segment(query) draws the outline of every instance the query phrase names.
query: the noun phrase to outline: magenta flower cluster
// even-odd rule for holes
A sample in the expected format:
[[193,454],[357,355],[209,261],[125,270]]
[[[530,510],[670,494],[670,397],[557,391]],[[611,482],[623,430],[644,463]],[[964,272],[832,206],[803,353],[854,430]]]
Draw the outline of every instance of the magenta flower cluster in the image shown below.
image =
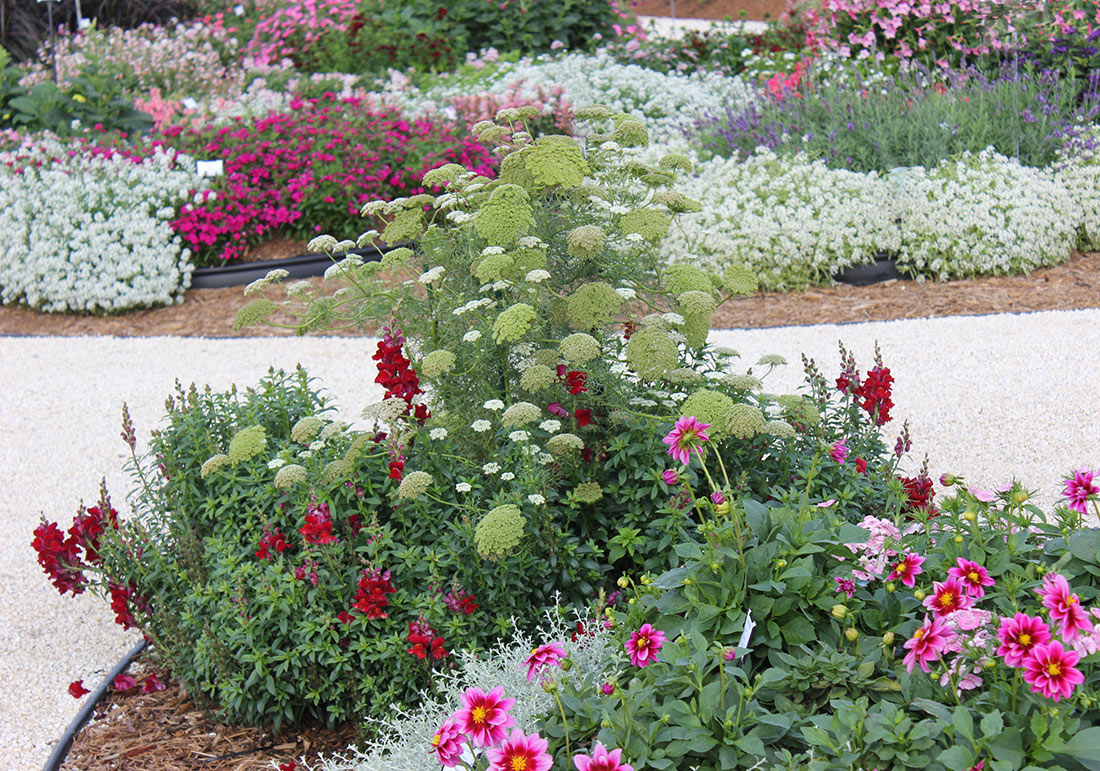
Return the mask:
[[407,120],[394,110],[377,110],[355,98],[339,99],[333,93],[319,99],[292,101],[290,112],[274,112],[254,122],[237,121],[226,127],[197,130],[169,129],[164,131],[170,142],[202,158],[224,160],[224,175],[211,190],[199,194],[197,203],[186,205],[172,225],[189,247],[201,256],[230,260],[241,257],[247,245],[275,235],[307,238],[322,230],[343,231],[365,201],[424,192],[419,182],[426,171],[447,163],[458,163],[488,176],[493,173],[492,156],[472,140],[459,138],[457,128],[425,119]]

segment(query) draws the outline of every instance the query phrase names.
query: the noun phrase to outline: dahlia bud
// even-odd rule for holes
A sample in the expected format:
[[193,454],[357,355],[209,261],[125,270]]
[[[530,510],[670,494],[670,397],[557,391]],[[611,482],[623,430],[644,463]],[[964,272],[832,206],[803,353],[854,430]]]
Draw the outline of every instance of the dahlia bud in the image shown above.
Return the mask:
[[780,559],[776,561],[776,567],[781,569],[786,567],[788,564],[786,560],[784,559]]
[[914,597],[919,601],[923,601],[926,597],[926,593],[922,590],[917,589],[914,593]]
[[858,638],[859,634],[857,630],[853,627],[849,627],[844,630],[844,635],[846,639],[850,642],[855,642]]
[[714,506],[716,514],[724,516],[729,514],[730,510],[730,505],[728,501],[724,501]]
[[838,620],[842,620],[846,618],[848,613],[848,608],[842,604],[837,604],[831,607],[831,615]]
[[640,578],[640,583],[644,586],[649,586],[652,582],[652,580],[647,573]]
[[895,640],[895,634],[891,631],[887,631],[882,638],[883,645],[888,647],[892,646]]
[[895,584],[891,581],[886,583],[885,587],[887,592],[890,593],[894,592],[896,588]]
[[630,582],[628,577],[624,575],[618,579],[617,584],[619,587],[624,589],[629,587]]
[[963,515],[964,519],[969,522],[973,522],[976,520],[976,516],[974,512],[968,509]]
[[954,540],[956,544],[961,544],[965,541],[964,540],[963,536],[959,535],[955,536]]

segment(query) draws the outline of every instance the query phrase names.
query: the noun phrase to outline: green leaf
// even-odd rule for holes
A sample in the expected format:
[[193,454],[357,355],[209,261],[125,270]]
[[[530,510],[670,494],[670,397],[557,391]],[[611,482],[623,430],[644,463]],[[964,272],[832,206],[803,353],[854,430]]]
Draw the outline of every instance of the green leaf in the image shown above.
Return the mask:
[[816,640],[816,630],[813,624],[804,616],[798,615],[783,624],[781,632],[785,642],[790,646],[803,645]]
[[1002,714],[999,710],[994,710],[985,715],[981,720],[980,725],[981,732],[983,736],[988,737],[999,734],[1003,730],[1004,724]]
[[770,514],[766,506],[756,500],[746,499],[743,503],[747,520],[752,533],[762,542],[766,539],[770,532],[772,526]]
[[960,706],[954,710],[952,723],[957,732],[967,739],[973,742],[974,736],[973,730],[974,726],[972,716],[967,708]]
[[1044,744],[1045,749],[1083,760],[1100,761],[1100,726],[1095,726],[1075,733],[1068,741],[1064,741],[1059,737],[1049,737]]
[[939,762],[943,764],[949,771],[966,771],[971,768],[976,762],[976,756],[972,749],[961,746],[954,746],[942,752],[938,757]]

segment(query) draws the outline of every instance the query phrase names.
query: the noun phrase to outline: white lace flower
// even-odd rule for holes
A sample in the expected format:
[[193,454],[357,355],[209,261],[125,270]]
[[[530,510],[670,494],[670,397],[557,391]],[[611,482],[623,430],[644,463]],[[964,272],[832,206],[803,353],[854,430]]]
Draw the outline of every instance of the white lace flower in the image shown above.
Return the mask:
[[498,280],[491,285],[491,289],[495,291],[502,291],[510,286],[510,282],[503,280]]
[[500,475],[501,481],[512,481],[515,477],[514,473],[510,472],[506,472]]
[[438,427],[440,428],[435,428],[430,431],[429,434],[430,439],[435,440],[441,440],[447,437],[448,433],[446,428]]
[[525,277],[526,281],[530,283],[540,283],[550,278],[550,273],[543,269],[536,269],[528,272]]
[[487,420],[480,419],[475,421],[471,424],[471,428],[476,432],[483,432],[488,431],[491,427],[491,423]]
[[561,429],[561,422],[555,419],[549,419],[540,423],[539,427],[543,430],[551,434],[555,433]]
[[683,316],[674,312],[667,312],[661,315],[663,319],[670,324],[675,325],[680,325],[684,324],[685,320]]
[[461,225],[474,219],[474,215],[464,211],[457,210],[448,213],[445,218],[455,224]]
[[554,459],[552,455],[548,453],[540,453],[535,457],[536,462],[537,462],[541,465],[546,465],[554,461]]
[[633,288],[625,287],[620,287],[615,290],[618,295],[624,299],[629,300],[636,298],[636,292]]
[[542,240],[535,236],[524,236],[518,239],[517,243],[521,248],[535,249],[545,247],[546,245]]
[[420,275],[418,279],[419,283],[426,285],[434,282],[440,279],[446,269],[442,266],[437,266]]
[[492,475],[498,473],[501,469],[500,464],[494,462],[490,462],[483,465],[482,468],[483,472],[487,475]]
[[466,482],[460,482],[455,485],[455,489],[457,492],[464,493],[470,492],[472,490],[472,486]]
[[288,462],[282,458],[275,458],[267,464],[269,469],[276,470],[280,468]]
[[505,406],[504,402],[498,399],[492,399],[487,401],[483,404],[483,408],[488,410],[497,411],[503,410]]
[[545,504],[545,499],[543,495],[537,494],[532,494],[527,496],[528,501],[534,505],[539,506]]
[[529,433],[521,430],[510,432],[509,439],[514,442],[526,442],[529,438]]
[[498,246],[488,246],[483,248],[481,252],[481,256],[486,256],[499,255],[505,253],[505,248]]
[[476,342],[482,337],[482,332],[478,330],[473,330],[466,332],[462,339],[464,342],[471,343]]

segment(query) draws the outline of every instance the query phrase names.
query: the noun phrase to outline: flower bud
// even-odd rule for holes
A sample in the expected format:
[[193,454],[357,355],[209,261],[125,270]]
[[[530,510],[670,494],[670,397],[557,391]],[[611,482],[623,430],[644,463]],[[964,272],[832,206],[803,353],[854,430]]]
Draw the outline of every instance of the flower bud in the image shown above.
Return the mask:
[[1029,500],[1029,495],[1027,491],[1023,490],[1017,490],[1013,492],[1012,498],[1013,502],[1019,505]]
[[894,582],[890,581],[885,584],[886,592],[890,593],[894,592],[896,588]]
[[958,481],[957,477],[953,474],[949,473],[946,473],[940,476],[940,484],[945,487],[951,487]]
[[976,520],[976,516],[974,512],[968,509],[963,515],[964,519],[969,522],[973,522]]
[[785,568],[788,564],[786,560],[784,559],[780,559],[776,561],[776,567],[780,569]]
[[606,720],[605,720],[601,722],[601,727],[605,728],[611,728],[612,725],[610,721]]
[[842,620],[847,617],[848,609],[844,604],[837,604],[831,607],[831,615],[838,620]]
[[631,605],[635,605],[636,603],[636,599],[635,597],[631,597],[630,599],[629,597],[628,604]]
[[714,506],[716,514],[724,516],[729,514],[730,510],[730,505],[728,501],[724,501]]
[[628,577],[624,575],[619,578],[616,584],[621,588],[625,589],[625,588],[629,587],[630,582]]
[[720,567],[719,563],[715,562],[711,562],[709,566],[712,572],[718,572],[718,571]]
[[[608,681],[601,685],[601,691],[605,696],[609,696],[614,694],[616,686],[613,682]],[[609,725],[605,725],[604,727],[609,727]]]
[[628,687],[630,690],[634,690],[641,686],[641,680],[636,677],[629,680]]
[[849,627],[844,630],[844,635],[846,639],[850,642],[854,642],[858,639],[859,635],[858,631],[853,627]]
[[895,634],[891,631],[887,631],[882,638],[883,645],[888,647],[892,646],[895,640]]
[[914,597],[919,601],[923,601],[926,597],[926,593],[922,590],[917,589],[914,593]]
[[560,666],[563,671],[568,671],[572,669],[573,665],[570,659],[566,658],[561,662]]
[[996,665],[996,660],[992,658],[987,658],[982,662],[982,666],[986,669],[993,669]]
[[959,535],[955,536],[954,541],[957,544],[961,544],[965,541],[964,540],[963,536]]
[[640,583],[644,586],[649,586],[652,582],[652,580],[647,573],[640,578]]

